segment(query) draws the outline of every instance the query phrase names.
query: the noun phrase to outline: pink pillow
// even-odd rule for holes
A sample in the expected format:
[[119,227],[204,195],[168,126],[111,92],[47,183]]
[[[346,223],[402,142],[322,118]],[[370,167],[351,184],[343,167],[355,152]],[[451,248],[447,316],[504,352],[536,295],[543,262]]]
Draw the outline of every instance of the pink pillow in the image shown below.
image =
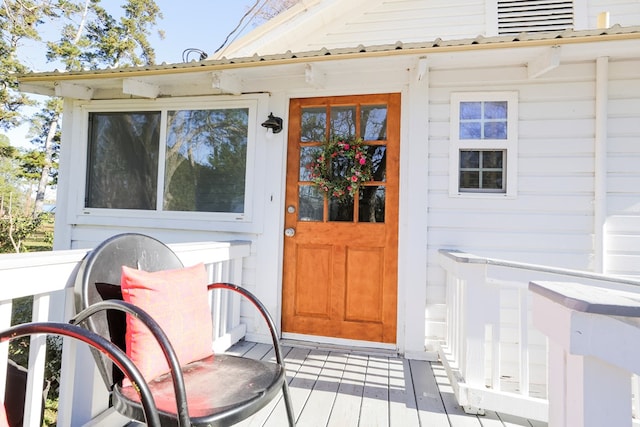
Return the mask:
[[[123,266],[121,280],[123,299],[143,309],[156,321],[167,335],[182,365],[210,356],[212,352],[212,321],[207,295],[207,275],[204,265],[200,263],[192,267],[154,272],[148,272]],[[148,381],[169,371],[169,367],[159,345],[147,327],[131,316],[127,314],[126,343],[126,353]]]

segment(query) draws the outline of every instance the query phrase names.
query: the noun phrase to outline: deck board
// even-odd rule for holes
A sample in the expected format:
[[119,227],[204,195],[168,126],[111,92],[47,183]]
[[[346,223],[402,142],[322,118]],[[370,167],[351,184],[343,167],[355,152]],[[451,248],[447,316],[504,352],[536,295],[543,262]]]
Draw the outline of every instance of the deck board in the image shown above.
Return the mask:
[[[287,370],[287,376],[298,427],[367,427],[371,426],[410,427],[546,427],[546,423],[537,422],[489,411],[483,416],[467,415],[457,403],[444,369],[440,363],[403,359],[392,354],[374,353],[338,348],[317,348],[292,345],[282,347]],[[244,427],[279,427],[287,425],[286,410],[280,396],[259,412],[238,425]],[[241,341],[230,349],[227,353],[265,360],[274,360],[274,353],[269,345]]]

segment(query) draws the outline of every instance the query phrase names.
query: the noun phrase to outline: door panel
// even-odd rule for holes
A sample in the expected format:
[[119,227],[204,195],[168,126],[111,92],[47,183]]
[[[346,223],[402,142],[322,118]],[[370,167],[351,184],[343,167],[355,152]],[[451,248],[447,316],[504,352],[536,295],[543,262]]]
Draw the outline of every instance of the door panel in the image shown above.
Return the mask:
[[[396,343],[397,286],[398,179],[400,100],[399,93],[357,96],[293,99],[290,103],[285,225],[291,232],[285,237],[283,287],[283,332],[389,343]],[[322,149],[324,141],[336,135],[363,138],[367,155],[372,167],[372,180],[365,183],[354,197],[345,200],[328,196],[312,183],[308,166]]]

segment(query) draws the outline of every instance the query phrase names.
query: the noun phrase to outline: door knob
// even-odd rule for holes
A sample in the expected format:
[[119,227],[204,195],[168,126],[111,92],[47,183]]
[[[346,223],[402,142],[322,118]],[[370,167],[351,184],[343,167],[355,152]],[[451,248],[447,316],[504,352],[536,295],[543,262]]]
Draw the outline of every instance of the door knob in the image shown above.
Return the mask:
[[293,228],[287,228],[284,233],[286,237],[293,237],[295,234],[295,229]]

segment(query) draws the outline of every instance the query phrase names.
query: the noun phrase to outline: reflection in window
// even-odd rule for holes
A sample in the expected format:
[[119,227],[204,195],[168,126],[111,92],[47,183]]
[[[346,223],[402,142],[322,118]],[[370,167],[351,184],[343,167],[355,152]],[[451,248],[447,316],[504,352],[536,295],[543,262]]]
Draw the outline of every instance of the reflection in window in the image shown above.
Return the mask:
[[370,158],[372,163],[372,181],[386,181],[386,146],[368,146],[366,149],[368,158]]
[[505,153],[503,150],[491,151],[467,150],[460,150],[460,167],[459,190],[464,191],[471,192],[475,190],[480,190],[498,192],[504,192],[504,171],[503,162]]
[[89,147],[85,207],[97,208],[155,210],[156,205],[159,147],[160,112],[125,112],[123,113],[89,113]]
[[301,181],[311,181],[311,171],[310,169],[315,159],[323,149],[323,147],[317,146],[311,147],[300,147],[299,178],[297,178]]
[[361,106],[361,135],[364,140],[386,140],[386,130],[387,108],[384,104],[380,106]]
[[338,199],[334,197],[329,197],[329,221],[341,221],[354,222],[354,199],[351,197],[344,199]]
[[507,139],[507,109],[508,103],[505,101],[476,101],[472,102],[460,102],[459,138],[464,140],[467,139],[482,140],[487,139],[498,139],[502,140]]
[[299,218],[300,221],[323,221],[324,199],[324,193],[320,192],[317,187],[308,185],[299,187],[299,198],[298,202]]
[[370,222],[383,223],[385,218],[385,200],[386,192],[384,186],[375,187],[373,186],[362,187],[360,191],[359,209],[358,222]]
[[248,108],[215,110],[184,110],[168,112],[165,170],[164,210],[176,211],[225,212],[244,213],[248,116]]
[[346,107],[331,107],[331,126],[330,130],[331,136],[353,137],[355,134],[355,129],[356,111],[355,106],[350,106]]
[[326,138],[325,134],[326,126],[326,108],[303,108],[301,115],[301,141],[304,142],[324,141]]

